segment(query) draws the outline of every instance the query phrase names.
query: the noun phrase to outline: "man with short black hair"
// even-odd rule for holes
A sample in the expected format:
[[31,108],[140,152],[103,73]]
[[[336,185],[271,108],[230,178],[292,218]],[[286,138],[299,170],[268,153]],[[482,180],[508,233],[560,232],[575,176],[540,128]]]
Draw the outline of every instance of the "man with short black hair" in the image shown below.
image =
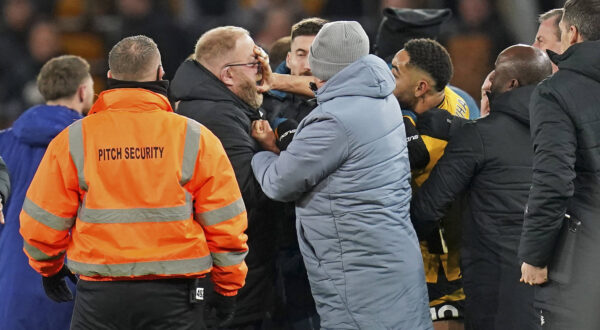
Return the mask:
[[5,298],[0,301],[0,329],[49,329],[69,328],[74,303],[70,302],[59,305],[49,300],[40,284],[40,276],[27,263],[27,257],[22,253],[23,241],[19,233],[19,214],[23,206],[26,192],[50,141],[66,127],[82,117],[82,113],[87,113],[93,102],[94,90],[88,62],[81,57],[69,55],[54,58],[45,63],[37,76],[37,87],[46,100],[45,104],[37,105],[27,110],[16,120],[11,128],[0,132],[0,154],[6,162],[7,168],[11,175],[12,187],[11,198],[7,200],[3,195],[4,212],[6,223],[0,233],[0,262],[3,266],[0,276],[0,290]]
[[[417,116],[433,108],[438,108],[451,114],[468,119],[470,109],[462,98],[447,86],[453,72],[452,62],[446,49],[436,41],[429,39],[414,39],[407,42],[402,50],[396,53],[392,61],[392,73],[395,78],[396,86],[393,92],[403,109],[411,109]],[[456,207],[450,210],[443,221],[444,235],[441,239],[441,230],[426,237],[420,237],[429,292],[431,314],[434,322],[457,323],[463,316],[464,295],[459,264],[460,219]],[[404,120],[409,140],[409,157],[411,165],[413,187],[416,192],[427,179],[431,171],[444,152],[447,142],[428,135],[417,133],[415,126],[417,118],[405,115]],[[448,243],[445,249],[443,242]]]
[[600,114],[598,107],[600,100],[600,1],[596,0],[568,0],[564,6],[564,13],[560,22],[562,54],[548,52],[560,70],[538,85],[530,102],[531,132],[534,150],[532,184],[525,214],[523,230],[519,250],[519,259],[523,261],[521,281],[531,285],[545,284],[537,287],[535,295],[540,325],[545,329],[567,329],[590,330],[600,328],[600,283],[598,279],[600,260],[598,245],[600,238],[600,223],[597,218],[600,213],[600,136]]
[[224,324],[233,318],[236,294],[244,284],[247,268],[244,261],[247,250],[245,230],[247,223],[245,210],[231,165],[218,139],[207,128],[192,120],[174,113],[166,96],[168,81],[164,81],[160,53],[153,40],[142,35],[122,39],[109,53],[108,89],[100,94],[86,118],[76,121],[52,140],[28,191],[20,217],[24,248],[32,267],[43,276],[42,282],[48,297],[58,302],[73,300],[64,278],[76,279],[74,274],[80,274],[71,329],[150,329],[204,329],[205,292],[214,285],[217,295],[207,303],[209,311],[216,310],[218,321]]

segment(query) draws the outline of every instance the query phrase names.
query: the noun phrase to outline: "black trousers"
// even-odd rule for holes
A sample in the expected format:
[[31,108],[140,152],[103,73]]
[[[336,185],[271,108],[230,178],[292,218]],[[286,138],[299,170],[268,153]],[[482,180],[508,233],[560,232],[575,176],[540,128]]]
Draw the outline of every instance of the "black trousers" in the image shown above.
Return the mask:
[[[187,279],[165,279],[163,280],[131,281],[111,281],[105,282],[80,280],[77,285],[77,292],[71,325],[71,329],[78,330],[120,330],[149,329],[204,330],[205,326],[203,317],[204,301],[196,303],[190,303],[190,292],[193,280]],[[202,278],[199,285],[205,288],[211,282],[206,278]]]

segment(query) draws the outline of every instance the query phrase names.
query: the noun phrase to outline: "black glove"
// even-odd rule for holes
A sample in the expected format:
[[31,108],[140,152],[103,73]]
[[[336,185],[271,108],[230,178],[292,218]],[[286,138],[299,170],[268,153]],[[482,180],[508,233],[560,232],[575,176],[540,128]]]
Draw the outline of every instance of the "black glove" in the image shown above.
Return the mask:
[[215,293],[207,303],[205,309],[205,315],[210,315],[213,311],[216,311],[216,323],[218,327],[226,327],[230,325],[233,320],[235,314],[236,302],[236,296],[224,296],[215,292]]
[[420,134],[430,136],[442,140],[449,141],[456,131],[465,124],[468,120],[460,117],[454,116],[449,112],[445,110],[437,108],[433,108],[419,115],[417,122],[417,129]]
[[412,122],[408,117],[403,116],[407,140],[407,144],[409,159],[410,166],[411,170],[422,169],[426,167],[430,160],[430,156],[425,144],[416,128]]
[[56,302],[65,302],[73,300],[73,296],[71,291],[68,286],[64,278],[66,276],[75,284],[78,282],[77,278],[69,269],[65,264],[58,273],[48,277],[42,277],[42,281],[45,292],[47,296],[51,299]]
[[291,119],[284,119],[283,121],[279,121],[273,129],[276,137],[276,144],[280,151],[284,151],[291,142],[295,134],[298,124],[295,120]]

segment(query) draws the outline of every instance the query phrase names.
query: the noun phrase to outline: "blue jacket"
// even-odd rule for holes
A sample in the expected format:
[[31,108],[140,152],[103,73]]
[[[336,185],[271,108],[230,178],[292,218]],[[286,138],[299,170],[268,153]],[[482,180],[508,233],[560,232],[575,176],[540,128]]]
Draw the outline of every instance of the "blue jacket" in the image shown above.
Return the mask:
[[[24,241],[19,233],[19,216],[26,192],[49,143],[61,130],[82,117],[77,112],[62,106],[39,105],[29,109],[16,120],[13,127],[0,132],[0,155],[6,162],[10,176],[12,190],[5,209],[6,223],[0,235],[0,290],[2,299],[0,299],[0,329],[69,329],[73,306],[73,302],[57,303],[49,299],[44,292],[40,275],[29,266],[27,257],[22,250]],[[71,285],[71,291],[75,288]]]
[[393,76],[383,61],[370,54],[350,65],[330,79],[316,94],[319,105],[300,124],[292,143],[278,156],[267,151],[255,154],[252,164],[255,175],[267,196],[279,201],[296,201],[297,231],[299,242],[323,329],[408,329],[413,330],[432,329],[422,260],[416,235],[409,218],[409,203],[411,198],[410,173],[402,115],[396,99],[392,94],[395,84]]

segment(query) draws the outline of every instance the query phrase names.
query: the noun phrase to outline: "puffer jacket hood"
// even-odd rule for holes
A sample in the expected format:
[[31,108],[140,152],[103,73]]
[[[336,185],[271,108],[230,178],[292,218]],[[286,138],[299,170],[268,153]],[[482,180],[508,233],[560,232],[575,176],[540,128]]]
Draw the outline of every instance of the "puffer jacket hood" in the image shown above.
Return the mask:
[[320,88],[316,93],[317,101],[321,103],[337,97],[350,96],[363,96],[381,98],[385,97],[391,94],[395,87],[395,80],[387,64],[381,59],[373,55],[367,55],[346,67],[335,75]]
[[82,117],[79,113],[67,107],[55,105],[38,105],[29,109],[24,113],[14,122],[12,130],[14,134],[20,142],[32,146],[47,146],[53,138],[61,132],[64,128]]
[[490,107],[492,112],[500,112],[508,115],[527,126],[529,126],[529,104],[532,93],[536,86],[537,85],[530,85],[528,86],[524,86],[504,93],[496,97],[491,103]]
[[572,45],[562,54],[557,54],[551,51],[547,51],[552,61],[557,65],[560,70],[568,70],[573,71],[590,78],[596,81],[600,81],[600,61],[598,60],[600,57],[600,40],[598,41],[588,41]]

